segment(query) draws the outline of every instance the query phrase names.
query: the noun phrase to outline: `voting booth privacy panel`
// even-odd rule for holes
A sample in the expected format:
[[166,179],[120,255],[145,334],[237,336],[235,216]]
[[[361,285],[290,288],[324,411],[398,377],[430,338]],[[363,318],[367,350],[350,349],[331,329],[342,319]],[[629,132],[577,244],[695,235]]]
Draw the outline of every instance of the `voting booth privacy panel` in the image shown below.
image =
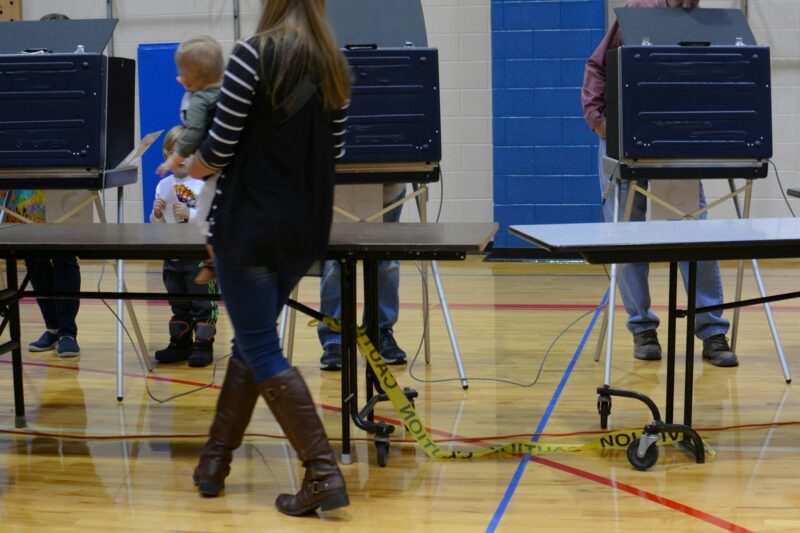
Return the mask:
[[[328,3],[328,17],[339,45],[343,50],[353,71],[353,82],[344,163],[425,162],[439,162],[441,158],[441,141],[438,50],[428,47],[423,13],[419,0],[340,0]],[[416,181],[434,181],[439,175],[433,175],[426,178],[418,176]],[[361,175],[345,180],[357,182],[366,178]],[[395,176],[392,181],[411,181]]]
[[441,160],[440,110],[438,70],[438,53],[437,49],[408,47],[400,48],[379,48],[374,44],[347,44],[345,52],[354,75],[346,139],[346,152],[342,162],[349,163],[395,162],[437,162]]
[[[116,167],[133,148],[134,118],[134,60],[111,57],[102,54],[118,22],[114,19],[0,22],[0,170],[19,169],[20,174],[30,173],[31,169],[67,172],[101,172]],[[37,182],[33,181],[28,186],[36,188]]]
[[757,45],[741,11],[730,9],[620,9],[615,10],[625,41],[623,46],[607,53],[607,155],[623,178],[757,178],[766,176],[768,160],[772,155],[770,59],[769,47]]

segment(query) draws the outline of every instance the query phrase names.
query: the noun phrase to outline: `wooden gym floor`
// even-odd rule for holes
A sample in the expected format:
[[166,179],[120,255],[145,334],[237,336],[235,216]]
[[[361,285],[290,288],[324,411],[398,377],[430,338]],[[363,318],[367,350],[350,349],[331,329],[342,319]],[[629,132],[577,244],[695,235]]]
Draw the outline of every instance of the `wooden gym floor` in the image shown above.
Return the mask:
[[[711,366],[696,359],[694,425],[718,455],[699,466],[681,448],[664,447],[656,465],[646,473],[632,469],[622,448],[545,454],[529,459],[511,455],[477,460],[430,460],[400,427],[393,436],[388,467],[378,467],[371,439],[355,430],[354,464],[343,466],[352,506],[332,513],[308,518],[288,518],[276,512],[272,503],[278,492],[295,490],[302,471],[266,407],[260,401],[222,497],[204,500],[196,493],[190,478],[213,412],[224,365],[191,370],[184,364],[160,366],[146,379],[130,343],[126,341],[124,402],[115,401],[116,321],[100,301],[83,301],[79,317],[81,358],[59,360],[54,353],[24,354],[25,390],[30,428],[27,433],[14,432],[10,357],[0,359],[0,531],[496,531],[800,531],[800,395],[796,385],[785,384],[762,308],[742,311],[737,349],[741,365],[730,370]],[[593,360],[599,322],[592,322],[608,284],[603,268],[581,264],[483,263],[476,257],[463,262],[439,264],[470,386],[462,391],[434,287],[431,282],[431,365],[420,356],[413,364],[395,368],[399,383],[418,389],[417,411],[444,448],[475,449],[541,433],[540,443],[590,443],[599,430],[595,388],[602,384],[603,364]],[[314,330],[299,316],[293,360],[306,377],[336,449],[340,432],[339,374],[318,370],[319,347]],[[666,362],[638,362],[631,355],[632,342],[622,320],[617,320],[611,384],[652,395],[663,411]],[[402,311],[395,335],[412,360],[421,340],[421,285],[416,267],[408,262],[402,266]],[[800,303],[786,300],[772,306],[791,369],[800,375]],[[169,308],[164,302],[139,302],[135,307],[151,352],[166,343]],[[799,263],[765,261],[761,266],[767,288],[775,292],[796,290],[800,282]],[[615,397],[610,422],[612,429],[642,428],[651,418],[643,403]],[[129,290],[163,290],[159,263],[127,263],[126,276]],[[666,267],[654,266],[651,279],[654,308],[662,316],[661,341],[666,342]],[[83,262],[84,290],[94,290],[103,272],[102,289],[114,290],[113,270],[98,263]],[[22,305],[23,335],[26,342],[39,336],[43,327],[34,302]],[[218,360],[228,352],[231,330],[223,309],[215,348]],[[300,300],[315,307],[319,301],[317,278],[306,278],[301,283]],[[683,327],[679,321],[677,419],[682,418]],[[735,264],[724,263],[726,296],[733,295]],[[751,272],[745,269],[745,298],[757,295]],[[389,404],[379,405],[378,416],[399,420]],[[216,385],[191,392],[212,380]],[[153,400],[183,395],[163,403]]]

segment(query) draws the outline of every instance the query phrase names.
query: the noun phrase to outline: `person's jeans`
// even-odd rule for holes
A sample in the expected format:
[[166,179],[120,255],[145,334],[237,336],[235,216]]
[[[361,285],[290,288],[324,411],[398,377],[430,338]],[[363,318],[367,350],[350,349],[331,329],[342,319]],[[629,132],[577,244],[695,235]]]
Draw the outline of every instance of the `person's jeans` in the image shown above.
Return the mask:
[[[73,258],[46,260],[25,260],[26,267],[30,274],[30,281],[34,290],[50,292],[80,292],[81,280],[80,270],[77,258]],[[76,338],[77,334],[76,319],[80,305],[80,299],[36,299],[46,326],[47,330],[58,330],[57,337],[68,336]]]
[[[648,281],[649,263],[618,264],[617,281],[624,306],[628,315],[627,328],[634,334],[657,329],[661,320],[651,311],[651,300]],[[723,291],[719,263],[715,261],[698,261],[697,266],[697,283],[696,306],[701,307],[715,305],[723,303]],[[696,314],[695,328],[696,336],[702,340],[718,334],[725,334],[729,328],[729,322],[723,318],[721,310],[716,312]],[[629,221],[645,221],[647,205],[646,197],[640,193],[635,195]],[[605,140],[600,138],[598,157],[598,172],[602,195],[611,179],[603,170],[602,157],[605,153]],[[624,221],[626,203],[630,184],[628,180],[621,180],[618,221]],[[612,187],[603,206],[604,222],[613,222],[614,188]],[[680,261],[679,266],[684,282],[684,288],[687,289],[688,263]],[[707,206],[701,183],[700,188],[700,208]],[[640,187],[647,188],[647,180],[636,182]],[[707,219],[707,211],[701,215],[701,219]]]
[[[399,286],[400,280],[399,261],[379,261],[378,266],[379,324],[381,330],[392,329],[399,317]],[[320,312],[326,316],[337,318],[341,318],[341,267],[336,261],[325,261],[320,286]],[[330,344],[341,344],[340,334],[332,331],[327,326],[320,322],[318,329],[318,335],[323,348]],[[402,205],[383,215],[383,223],[394,223],[399,221],[402,209]],[[406,196],[404,192],[384,205],[390,205]]]
[[287,300],[292,290],[299,281],[301,277],[282,275],[271,271],[264,267],[250,267],[216,256],[215,261],[216,273],[220,288],[234,331],[233,353],[232,357],[248,365],[252,370],[259,384],[291,367],[282,352],[276,324],[279,312]]

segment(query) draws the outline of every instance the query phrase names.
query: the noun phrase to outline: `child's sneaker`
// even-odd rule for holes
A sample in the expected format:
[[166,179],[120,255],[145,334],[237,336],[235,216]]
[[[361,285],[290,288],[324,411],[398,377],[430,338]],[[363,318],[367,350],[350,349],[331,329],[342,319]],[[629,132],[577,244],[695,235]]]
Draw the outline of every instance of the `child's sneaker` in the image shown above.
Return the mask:
[[58,339],[57,335],[46,330],[40,337],[38,340],[29,343],[28,348],[30,352],[41,352],[53,350],[56,346]]

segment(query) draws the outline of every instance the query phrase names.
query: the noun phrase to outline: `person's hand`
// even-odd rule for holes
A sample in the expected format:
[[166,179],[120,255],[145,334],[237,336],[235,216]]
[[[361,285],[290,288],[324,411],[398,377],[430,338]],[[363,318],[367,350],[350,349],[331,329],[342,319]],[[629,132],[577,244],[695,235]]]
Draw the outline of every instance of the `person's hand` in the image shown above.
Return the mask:
[[193,159],[189,166],[188,173],[191,176],[197,179],[202,179],[216,172],[216,170],[207,166],[203,163],[201,158],[196,156]]
[[185,204],[179,203],[175,203],[173,206],[173,213],[176,221],[181,222],[188,222],[190,214],[189,209]]
[[157,196],[153,204],[153,213],[156,218],[161,219],[163,216],[163,212],[166,207],[166,203],[165,200]]
[[605,139],[606,137],[606,120],[607,119],[603,118],[602,123],[598,126],[595,128],[595,132],[602,138]]
[[209,258],[213,260],[214,256],[214,249],[212,245],[211,244],[207,244],[205,245],[209,256]]
[[163,177],[168,173],[173,171],[180,166],[184,159],[174,152],[169,158],[156,169],[157,174]]

